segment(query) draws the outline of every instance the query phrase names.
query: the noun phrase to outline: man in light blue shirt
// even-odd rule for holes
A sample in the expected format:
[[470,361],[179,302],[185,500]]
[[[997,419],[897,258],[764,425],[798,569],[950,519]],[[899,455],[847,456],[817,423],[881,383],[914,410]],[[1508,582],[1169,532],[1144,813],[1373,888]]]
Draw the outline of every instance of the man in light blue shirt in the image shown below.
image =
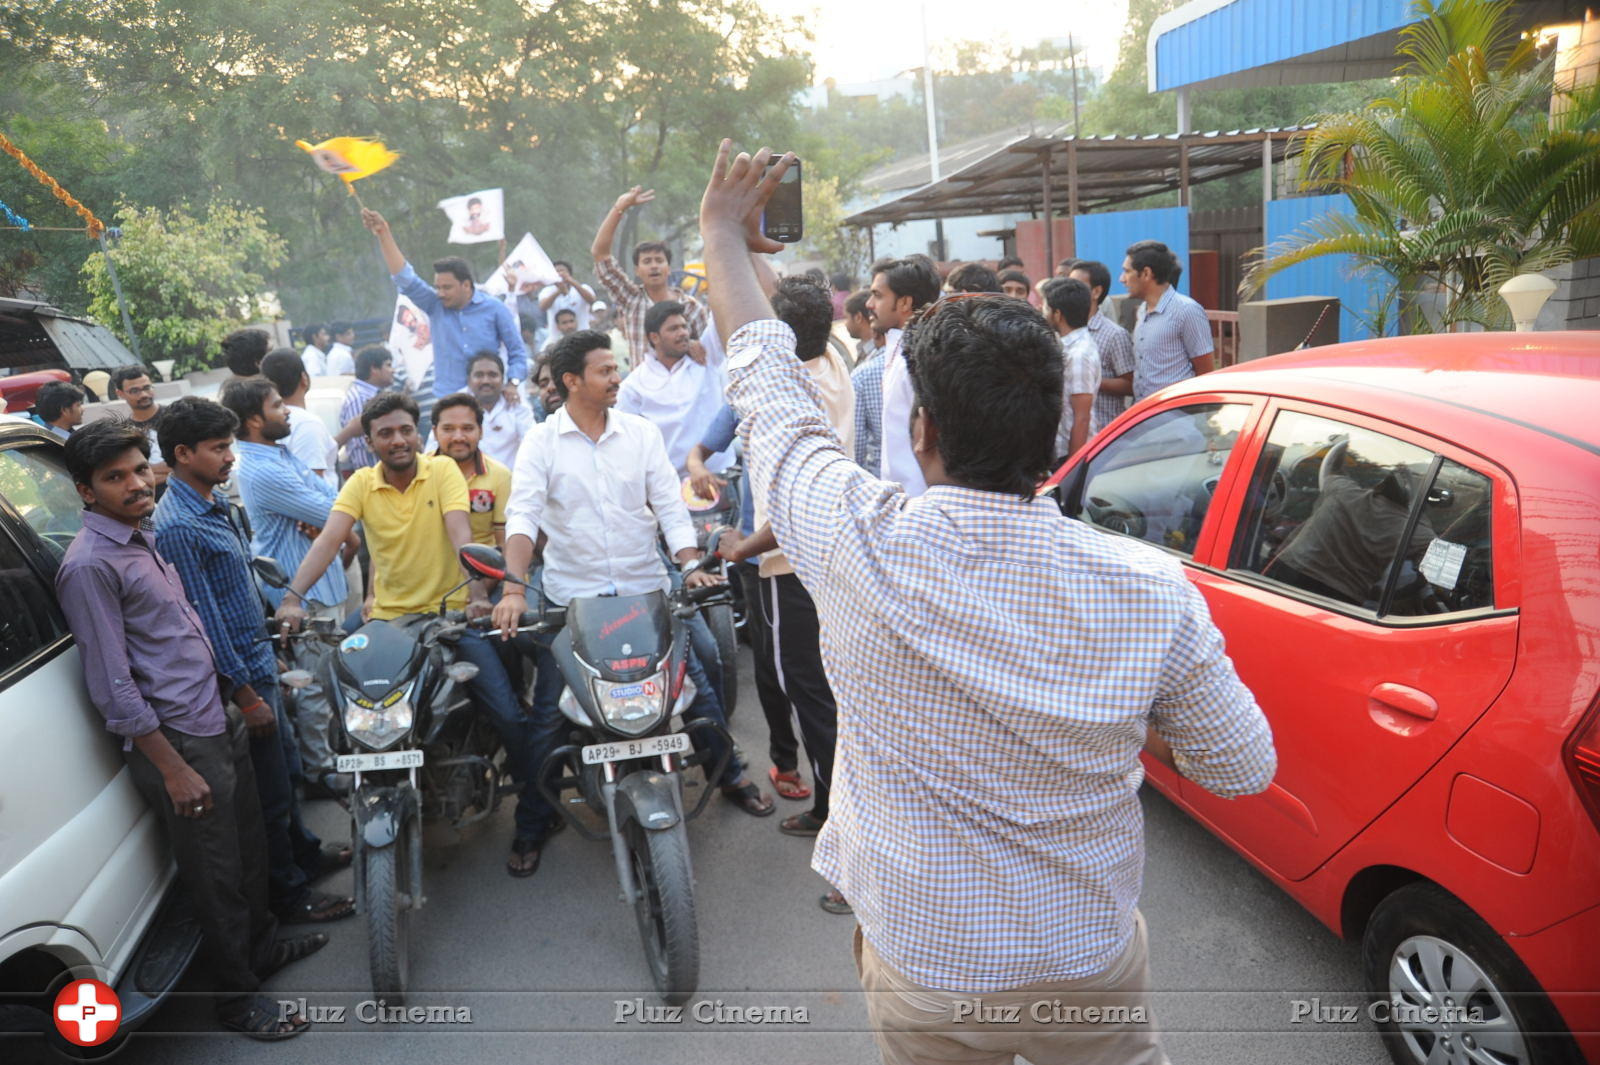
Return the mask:
[[504,347],[505,373],[509,388],[518,387],[526,375],[528,353],[515,316],[508,306],[479,292],[466,260],[451,256],[434,262],[434,284],[424,282],[398,249],[386,220],[378,212],[363,209],[362,222],[378,238],[383,256],[397,289],[429,316],[434,354],[434,394],[443,395],[467,390],[468,359],[481,350],[498,351]]
[[1210,324],[1202,305],[1174,288],[1180,272],[1175,256],[1159,241],[1140,241],[1128,247],[1120,278],[1132,298],[1140,302],[1134,334],[1135,359],[1133,397],[1136,403],[1161,388],[1211,371],[1214,367]]
[[[289,435],[287,408],[275,387],[262,376],[232,380],[224,386],[219,400],[238,417],[236,483],[252,528],[251,552],[276,559],[285,573],[294,574],[309,550],[315,535],[327,521],[337,492],[279,442]],[[334,758],[327,735],[332,707],[321,682],[326,646],[314,640],[294,642],[295,665],[311,672],[314,681],[297,693],[292,709],[298,735],[300,757],[308,787],[315,785],[337,792],[342,781],[334,780]],[[328,568],[304,596],[333,608],[341,607],[348,593],[344,569],[337,563]],[[276,609],[283,593],[278,588],[262,587],[262,592]],[[360,543],[353,534],[346,546],[345,561],[353,556]]]

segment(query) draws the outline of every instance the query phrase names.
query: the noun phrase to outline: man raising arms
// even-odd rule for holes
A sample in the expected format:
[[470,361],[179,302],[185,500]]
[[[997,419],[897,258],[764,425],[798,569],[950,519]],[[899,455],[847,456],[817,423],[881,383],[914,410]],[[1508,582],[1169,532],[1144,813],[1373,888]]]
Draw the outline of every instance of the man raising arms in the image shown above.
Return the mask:
[[645,319],[653,305],[669,300],[681,303],[691,337],[699,337],[707,328],[705,308],[695,298],[671,286],[671,253],[664,243],[642,242],[634,248],[632,256],[636,279],[625,277],[613,254],[616,231],[628,209],[652,202],[655,192],[636,186],[619,197],[601,224],[591,249],[595,265],[595,275],[612,296],[617,317],[635,366],[640,363],[649,349]]

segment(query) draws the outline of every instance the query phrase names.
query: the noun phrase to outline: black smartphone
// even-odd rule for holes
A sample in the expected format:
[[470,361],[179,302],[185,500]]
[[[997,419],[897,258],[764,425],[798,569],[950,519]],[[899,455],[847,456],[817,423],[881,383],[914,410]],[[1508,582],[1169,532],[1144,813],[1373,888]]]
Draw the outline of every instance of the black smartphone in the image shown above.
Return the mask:
[[802,187],[801,162],[796,158],[783,176],[777,188],[764,210],[762,224],[763,234],[768,238],[783,243],[798,243],[803,237]]

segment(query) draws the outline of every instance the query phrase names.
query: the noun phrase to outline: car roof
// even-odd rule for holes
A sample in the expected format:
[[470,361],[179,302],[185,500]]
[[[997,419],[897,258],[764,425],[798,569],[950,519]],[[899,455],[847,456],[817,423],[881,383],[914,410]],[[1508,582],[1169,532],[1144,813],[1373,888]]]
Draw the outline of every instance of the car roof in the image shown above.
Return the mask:
[[[1404,413],[1392,408],[1431,404],[1474,412],[1518,424],[1600,453],[1600,332],[1452,334],[1382,338],[1307,349],[1243,363],[1175,387],[1186,392],[1233,390],[1334,402],[1383,415]],[[1391,401],[1398,396],[1410,401],[1397,405]]]

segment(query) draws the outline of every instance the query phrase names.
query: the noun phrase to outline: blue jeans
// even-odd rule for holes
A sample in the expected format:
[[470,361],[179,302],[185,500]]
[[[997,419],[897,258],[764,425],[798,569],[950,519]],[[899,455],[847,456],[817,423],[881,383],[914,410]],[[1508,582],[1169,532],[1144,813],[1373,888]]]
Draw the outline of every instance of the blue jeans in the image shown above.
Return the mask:
[[273,711],[278,724],[275,735],[260,739],[251,738],[249,745],[267,844],[269,903],[274,912],[282,913],[300,902],[308,890],[308,879],[319,871],[321,860],[321,840],[303,825],[291,777],[288,754],[293,750],[292,733],[282,706],[280,689],[276,683],[263,683],[255,690]]
[[536,786],[536,771],[549,747],[541,750],[536,743],[534,722],[524,713],[498,652],[489,639],[477,633],[467,631],[456,643],[456,656],[478,667],[478,674],[468,685],[477,705],[488,714],[507,751],[507,763],[514,780],[521,784],[515,815],[515,837],[539,840],[546,835],[554,819],[554,812]]

